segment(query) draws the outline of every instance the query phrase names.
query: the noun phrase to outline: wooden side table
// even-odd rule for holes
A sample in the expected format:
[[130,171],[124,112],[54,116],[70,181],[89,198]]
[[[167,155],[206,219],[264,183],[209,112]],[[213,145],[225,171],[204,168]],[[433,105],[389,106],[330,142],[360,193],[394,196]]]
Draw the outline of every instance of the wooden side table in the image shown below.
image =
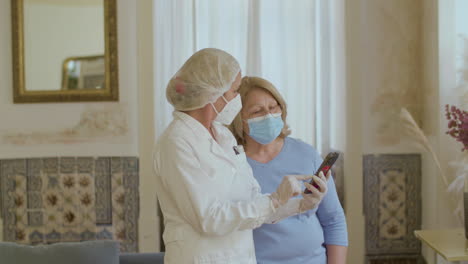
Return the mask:
[[449,261],[459,261],[468,260],[468,241],[465,237],[463,228],[458,229],[452,229],[430,230],[418,230],[414,231],[415,236],[419,239],[425,244],[434,250],[438,254],[444,258]]

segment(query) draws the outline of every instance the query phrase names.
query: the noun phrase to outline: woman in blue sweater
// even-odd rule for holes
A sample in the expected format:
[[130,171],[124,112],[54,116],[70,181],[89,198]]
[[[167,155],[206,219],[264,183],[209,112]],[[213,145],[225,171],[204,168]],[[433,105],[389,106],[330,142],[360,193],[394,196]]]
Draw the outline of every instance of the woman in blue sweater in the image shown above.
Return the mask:
[[[289,137],[290,131],[286,122],[287,110],[285,101],[273,85],[266,80],[256,77],[243,77],[239,92],[241,96],[243,108],[230,127],[240,145],[244,146],[248,161],[253,171],[254,176],[260,184],[263,193],[273,192],[285,175],[295,174],[304,175],[313,175],[321,164],[322,159],[316,149],[300,140]],[[276,224],[265,224],[254,230],[254,237],[256,257],[259,264],[300,264],[304,263],[323,264],[345,264],[348,242],[346,221],[343,210],[338,198],[333,178],[328,179],[328,191],[318,207],[314,209],[295,216],[290,217]]]

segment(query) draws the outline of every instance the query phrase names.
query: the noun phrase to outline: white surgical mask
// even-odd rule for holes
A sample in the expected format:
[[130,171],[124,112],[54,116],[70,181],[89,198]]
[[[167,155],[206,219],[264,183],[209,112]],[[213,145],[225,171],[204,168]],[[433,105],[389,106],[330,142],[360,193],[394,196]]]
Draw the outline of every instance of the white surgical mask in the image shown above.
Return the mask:
[[238,95],[230,101],[227,101],[224,96],[222,96],[223,100],[227,103],[226,104],[222,111],[218,112],[212,102],[211,104],[214,110],[217,114],[215,121],[219,122],[225,125],[230,125],[234,119],[237,114],[239,113],[242,108],[242,104],[241,100],[240,95]]

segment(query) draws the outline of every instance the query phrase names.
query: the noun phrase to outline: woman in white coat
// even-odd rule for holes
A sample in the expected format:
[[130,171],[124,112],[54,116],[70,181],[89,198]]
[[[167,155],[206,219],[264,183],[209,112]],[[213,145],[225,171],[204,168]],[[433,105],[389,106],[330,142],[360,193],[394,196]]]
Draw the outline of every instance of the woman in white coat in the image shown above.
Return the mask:
[[[203,49],[192,55],[170,81],[166,91],[167,99],[175,108],[173,115],[174,119],[158,140],[154,150],[154,169],[156,177],[156,190],[164,218],[165,228],[163,236],[166,248],[165,264],[204,263],[256,263],[252,233],[253,229],[265,223],[272,223],[287,217],[316,207],[328,189],[324,176],[286,175],[276,191],[271,194],[262,194],[259,185],[253,176],[242,147],[238,146],[234,137],[225,125],[229,125],[241,108],[241,101],[238,93],[241,77],[239,63],[229,54],[219,49]],[[313,194],[303,194],[303,185],[301,181],[313,179],[318,183],[321,191],[307,183],[303,183]]]

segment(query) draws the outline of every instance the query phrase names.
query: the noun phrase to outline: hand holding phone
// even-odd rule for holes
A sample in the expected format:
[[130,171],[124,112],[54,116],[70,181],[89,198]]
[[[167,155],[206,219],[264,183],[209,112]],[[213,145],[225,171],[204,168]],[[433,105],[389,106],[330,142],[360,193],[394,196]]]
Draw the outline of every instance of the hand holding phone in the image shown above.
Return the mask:
[[[338,152],[330,152],[325,158],[324,160],[315,174],[317,177],[321,171],[323,174],[327,177],[329,171],[338,158],[339,154]],[[320,187],[312,180],[309,182],[315,187],[320,190]],[[306,188],[304,191],[304,193],[312,193]]]

